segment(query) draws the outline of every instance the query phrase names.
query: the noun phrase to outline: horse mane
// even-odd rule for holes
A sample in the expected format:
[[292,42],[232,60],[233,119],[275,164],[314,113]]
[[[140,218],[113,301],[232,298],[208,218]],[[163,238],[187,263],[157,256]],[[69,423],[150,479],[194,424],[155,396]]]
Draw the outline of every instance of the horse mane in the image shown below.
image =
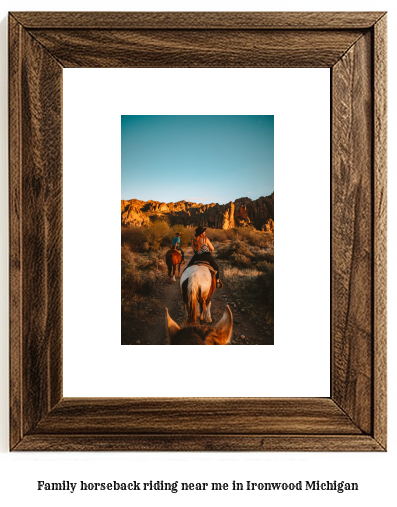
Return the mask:
[[177,333],[172,339],[172,345],[217,345],[221,344],[222,340],[222,333],[213,327],[207,326],[190,325],[181,329]]
[[226,345],[230,344],[232,335],[233,317],[229,306],[226,306],[226,309],[221,319],[215,327],[192,324],[182,328],[169,316],[168,309],[166,309],[166,329],[169,345]]

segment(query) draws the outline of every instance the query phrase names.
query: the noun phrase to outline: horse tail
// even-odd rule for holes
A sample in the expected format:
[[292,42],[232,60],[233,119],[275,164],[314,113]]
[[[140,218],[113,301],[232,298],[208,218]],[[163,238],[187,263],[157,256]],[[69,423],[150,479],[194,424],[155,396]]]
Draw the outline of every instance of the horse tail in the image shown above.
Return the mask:
[[171,276],[172,268],[172,257],[169,252],[167,252],[166,257],[166,263],[168,270],[168,274],[169,278]]
[[190,277],[188,281],[188,302],[187,306],[188,316],[188,320],[189,324],[196,323],[197,321],[197,309],[198,295],[199,287],[194,277]]

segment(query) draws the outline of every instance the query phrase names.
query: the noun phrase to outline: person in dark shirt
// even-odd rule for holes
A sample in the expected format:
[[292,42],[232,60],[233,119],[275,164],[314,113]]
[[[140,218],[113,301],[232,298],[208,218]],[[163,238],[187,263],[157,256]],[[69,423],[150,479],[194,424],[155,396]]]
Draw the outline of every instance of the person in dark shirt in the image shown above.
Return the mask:
[[188,267],[192,266],[196,261],[206,261],[216,270],[216,274],[217,288],[223,287],[223,283],[220,279],[220,268],[212,255],[214,248],[210,240],[206,237],[205,232],[206,228],[200,227],[196,228],[195,234],[195,238],[192,239],[192,247],[194,254],[187,266]]

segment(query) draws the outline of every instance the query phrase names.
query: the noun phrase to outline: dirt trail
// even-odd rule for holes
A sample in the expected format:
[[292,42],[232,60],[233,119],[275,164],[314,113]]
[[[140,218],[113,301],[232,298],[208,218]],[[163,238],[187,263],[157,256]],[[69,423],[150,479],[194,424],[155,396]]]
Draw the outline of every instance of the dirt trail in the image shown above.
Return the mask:
[[[152,333],[150,339],[151,344],[167,344],[166,325],[166,308],[174,321],[180,326],[184,325],[186,320],[185,307],[181,297],[180,286],[180,279],[176,275],[176,282],[169,283],[168,272],[166,271],[158,273],[159,288],[157,302],[157,308],[159,310],[151,323]],[[185,255],[185,263],[181,268],[181,274],[190,260],[193,255]]]
[[[162,345],[167,343],[165,320],[166,313],[165,308],[167,308],[171,317],[181,326],[186,325],[186,317],[185,306],[181,298],[180,289],[180,279],[176,276],[176,282],[169,283],[167,271],[158,271],[157,276],[157,286],[154,296],[147,298],[142,309],[143,315],[142,322],[143,326],[137,334],[131,344],[152,345]],[[242,300],[238,294],[233,294],[224,279],[224,285],[222,289],[217,289],[211,299],[212,326],[219,322],[227,305],[231,308],[234,320],[233,329],[232,344],[239,345],[272,344],[273,340],[272,334],[261,324],[260,314],[254,313],[247,303]],[[192,254],[185,254],[186,263],[182,268],[181,273],[191,258]]]

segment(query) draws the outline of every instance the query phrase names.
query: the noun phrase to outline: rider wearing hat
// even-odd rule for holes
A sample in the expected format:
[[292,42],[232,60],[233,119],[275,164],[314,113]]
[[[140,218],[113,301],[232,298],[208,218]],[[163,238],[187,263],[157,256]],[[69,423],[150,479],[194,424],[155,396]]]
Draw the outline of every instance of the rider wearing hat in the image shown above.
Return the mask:
[[182,256],[182,260],[181,264],[184,264],[184,252],[181,248],[181,242],[180,238],[181,234],[182,233],[176,232],[176,236],[173,238],[172,243],[172,249],[174,249],[174,248],[180,252]]
[[207,229],[200,226],[195,230],[195,237],[192,241],[192,246],[194,254],[187,266],[188,268],[192,265],[197,261],[203,261],[207,262],[216,270],[216,274],[217,288],[221,288],[223,285],[219,277],[219,266],[212,255],[211,255],[214,250],[214,248],[209,239],[205,235],[205,230]]

